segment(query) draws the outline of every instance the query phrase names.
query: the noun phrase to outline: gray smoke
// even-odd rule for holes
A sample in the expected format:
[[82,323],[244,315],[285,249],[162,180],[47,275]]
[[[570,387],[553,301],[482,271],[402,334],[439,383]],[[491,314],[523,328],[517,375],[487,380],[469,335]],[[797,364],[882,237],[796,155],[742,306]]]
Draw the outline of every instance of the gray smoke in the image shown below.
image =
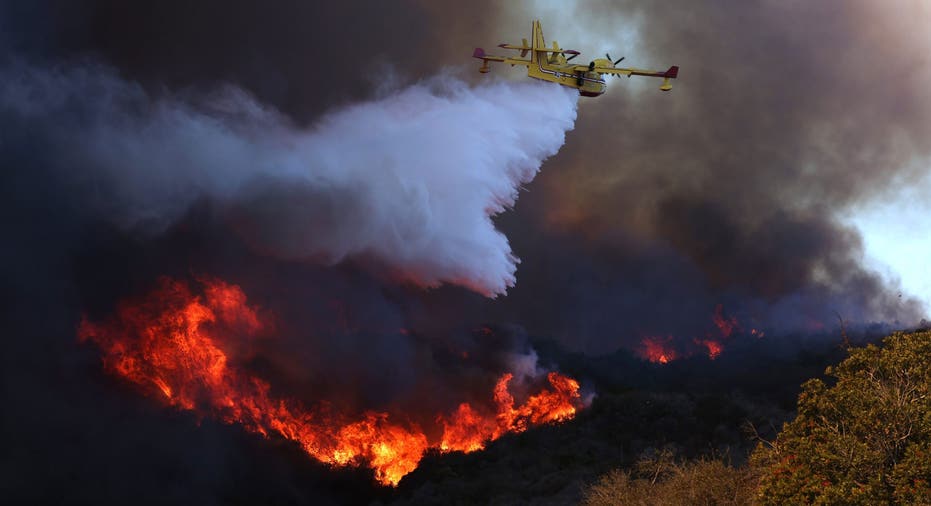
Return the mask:
[[915,324],[927,313],[918,300],[866,264],[861,235],[840,218],[879,198],[910,205],[898,190],[926,173],[931,143],[931,71],[925,26],[931,13],[922,2],[825,1],[816,4],[754,1],[717,3],[578,0],[567,17],[565,5],[540,0],[541,9],[513,8],[501,22],[501,41],[527,36],[530,16],[541,18],[547,39],[583,52],[579,61],[609,53],[631,66],[664,69],[676,64],[682,68],[671,92],[660,93],[656,79],[611,79],[605,96],[581,101],[577,129],[513,214],[503,217],[502,226],[518,252],[547,250],[547,256],[523,254],[522,281],[504,303],[512,305],[534,333],[557,333],[589,350],[610,350],[652,333],[690,336],[703,331],[717,302],[745,321],[784,333],[836,329],[838,312],[847,322],[887,322],[897,327]]
[[156,234],[178,220],[195,202],[205,198],[221,207],[232,227],[260,252],[288,259],[310,259],[332,265],[350,257],[365,257],[396,279],[431,288],[445,282],[462,285],[489,297],[502,294],[514,284],[517,262],[505,236],[496,229],[490,218],[515,204],[520,187],[533,179],[545,159],[558,151],[576,118],[576,93],[560,87],[532,82],[489,84],[473,88],[447,76],[409,87],[379,100],[346,107],[326,115],[309,128],[299,128],[278,112],[259,103],[239,88],[228,87],[210,94],[154,96],[102,66],[78,66],[49,70],[32,66],[11,66],[0,72],[0,107],[9,115],[45,134],[45,148],[57,158],[61,177],[89,196],[88,206],[124,228]]

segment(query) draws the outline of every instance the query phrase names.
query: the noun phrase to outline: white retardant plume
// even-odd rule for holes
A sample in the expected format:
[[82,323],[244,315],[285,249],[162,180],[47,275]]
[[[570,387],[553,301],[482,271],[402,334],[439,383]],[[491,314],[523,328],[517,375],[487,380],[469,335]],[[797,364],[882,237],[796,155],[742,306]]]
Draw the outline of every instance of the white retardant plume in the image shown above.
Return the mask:
[[74,192],[85,194],[89,205],[124,227],[159,232],[183,215],[195,200],[205,197],[219,205],[231,225],[256,249],[270,255],[335,263],[354,255],[363,256],[386,269],[391,276],[432,288],[444,282],[459,284],[493,298],[514,284],[517,262],[504,235],[494,228],[490,217],[514,205],[520,186],[531,181],[545,159],[557,152],[575,121],[577,92],[539,82],[497,83],[471,88],[451,78],[413,86],[382,99],[347,107],[326,116],[311,127],[303,130],[235,88],[198,98],[154,97],[105,68],[87,67],[57,70],[17,67],[0,71],[0,107],[5,123],[27,129]]

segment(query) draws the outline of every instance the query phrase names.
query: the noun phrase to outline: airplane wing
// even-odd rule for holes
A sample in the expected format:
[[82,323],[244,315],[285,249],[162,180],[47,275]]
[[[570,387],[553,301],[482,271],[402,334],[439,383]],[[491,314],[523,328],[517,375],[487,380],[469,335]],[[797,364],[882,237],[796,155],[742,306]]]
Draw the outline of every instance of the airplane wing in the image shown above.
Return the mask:
[[[535,50],[550,53],[558,53],[572,55],[582,54],[578,51],[570,49],[554,48],[548,48],[544,47],[542,48],[538,48]],[[522,51],[522,55],[523,54],[533,49],[532,47],[524,45],[522,46],[507,44],[499,44],[498,47],[505,49],[518,50]]]
[[573,72],[587,72],[592,71],[603,74],[609,74],[621,76],[629,76],[633,75],[668,78],[677,78],[678,66],[673,66],[665,71],[658,71],[633,68],[607,67],[596,66],[592,69],[587,65],[575,65],[572,69]]
[[652,77],[659,77],[664,79],[661,89],[665,92],[672,88],[669,80],[677,78],[679,66],[671,66],[667,71],[660,71],[631,68],[607,67],[596,66],[593,68],[583,65],[577,65],[572,68],[573,72],[586,72],[593,71],[602,74],[608,74],[629,77],[633,75]]
[[566,55],[579,55],[579,51],[568,49],[561,49],[558,47],[558,43],[554,43],[553,49],[549,49],[545,47],[540,47],[534,48],[528,43],[527,39],[522,39],[522,45],[517,45],[505,43],[497,45],[500,48],[520,51],[520,55],[522,58],[526,56],[528,52],[532,50],[543,51],[549,53],[560,53]]
[[592,68],[587,65],[577,65],[572,68],[572,72],[587,72],[591,71],[603,74],[609,74],[621,76],[631,76],[634,69],[630,69],[609,67],[597,67]]
[[518,59],[486,54],[482,48],[475,48],[472,57],[483,60],[483,64],[487,66],[487,61],[501,62],[506,64],[515,65],[529,66],[531,62],[527,60]]

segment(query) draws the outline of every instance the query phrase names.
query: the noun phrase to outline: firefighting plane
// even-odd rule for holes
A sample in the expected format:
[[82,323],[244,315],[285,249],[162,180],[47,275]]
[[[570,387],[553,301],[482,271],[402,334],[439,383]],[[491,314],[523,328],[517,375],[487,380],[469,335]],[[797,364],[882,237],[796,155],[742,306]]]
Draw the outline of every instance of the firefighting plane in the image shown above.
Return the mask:
[[677,77],[679,66],[671,66],[667,71],[661,71],[616,67],[625,57],[613,61],[608,53],[605,59],[594,59],[587,65],[577,65],[568,63],[579,55],[579,50],[561,49],[555,40],[551,49],[546,47],[540,22],[535,20],[532,27],[532,42],[529,46],[527,39],[522,39],[522,45],[498,44],[500,48],[520,51],[521,58],[530,53],[530,60],[491,55],[485,53],[482,48],[474,48],[473,57],[483,61],[478,72],[485,73],[490,71],[488,62],[499,62],[512,65],[521,65],[527,67],[529,77],[552,82],[579,90],[580,96],[595,97],[603,94],[606,90],[604,74],[634,76],[632,75],[664,78],[659,90],[668,91],[672,88],[670,80]]

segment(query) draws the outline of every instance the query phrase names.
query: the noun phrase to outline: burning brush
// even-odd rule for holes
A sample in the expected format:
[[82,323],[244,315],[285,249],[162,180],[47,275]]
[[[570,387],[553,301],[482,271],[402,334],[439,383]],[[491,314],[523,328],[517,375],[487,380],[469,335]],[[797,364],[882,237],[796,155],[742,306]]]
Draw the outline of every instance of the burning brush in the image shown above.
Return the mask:
[[[555,372],[547,374],[548,384],[519,404],[510,390],[513,373],[503,373],[491,393],[488,407],[462,402],[453,413],[435,416],[436,430],[424,430],[413,422],[398,419],[385,412],[368,411],[361,413],[340,412],[324,401],[313,408],[296,399],[273,396],[270,383],[230,361],[228,349],[234,336],[253,338],[274,327],[261,310],[248,304],[246,296],[238,286],[214,279],[201,280],[198,294],[184,281],[163,278],[156,290],[140,300],[121,303],[115,317],[100,323],[83,320],[77,330],[80,342],[92,341],[102,350],[104,367],[170,406],[220,420],[266,436],[274,433],[298,443],[311,457],[331,465],[365,465],[373,468],[376,480],[385,485],[397,485],[401,478],[415,469],[427,450],[472,452],[483,449],[486,444],[510,432],[522,432],[531,426],[571,419],[582,406],[578,381]],[[426,436],[430,433],[442,433],[438,439]]]

